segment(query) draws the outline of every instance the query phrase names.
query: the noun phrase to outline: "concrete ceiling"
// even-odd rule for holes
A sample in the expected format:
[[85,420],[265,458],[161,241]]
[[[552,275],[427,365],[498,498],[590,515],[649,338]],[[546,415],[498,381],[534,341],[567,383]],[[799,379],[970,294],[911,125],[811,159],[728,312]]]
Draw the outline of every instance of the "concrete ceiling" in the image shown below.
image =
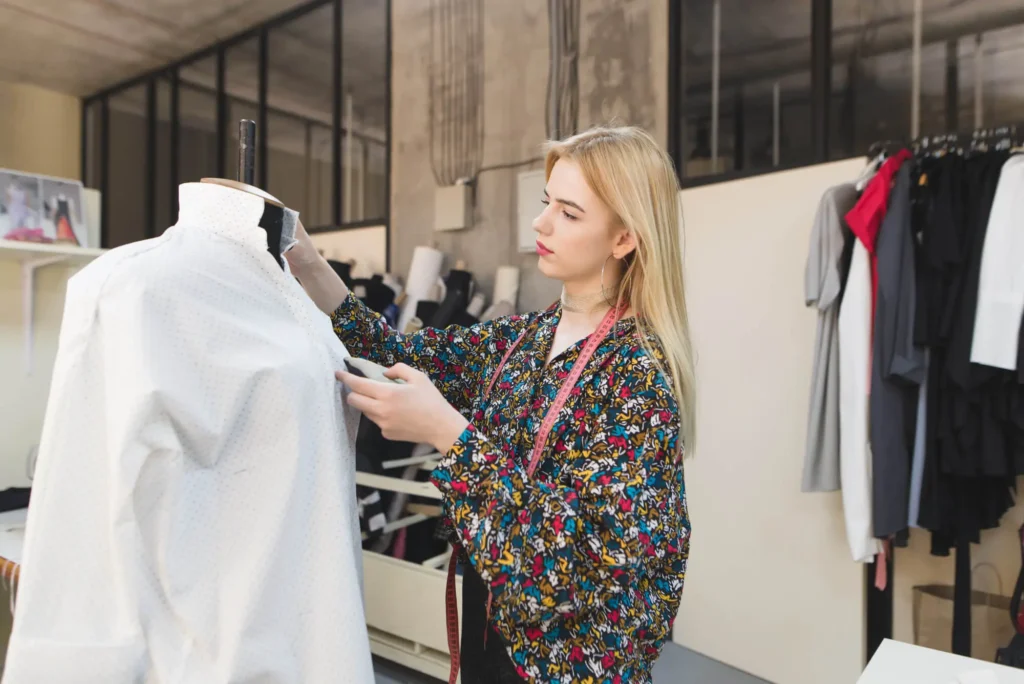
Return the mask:
[[299,4],[300,0],[104,0],[0,0],[0,79],[27,82],[74,95],[85,96],[120,81],[161,66],[251,27]]
[[[179,60],[188,55],[244,31],[293,8],[306,4],[305,0],[63,0],[0,0],[0,80],[29,83],[83,97],[122,81]],[[330,125],[332,109],[332,8],[327,4],[269,32],[268,104],[272,107]],[[352,95],[355,118],[370,128],[383,130],[385,120],[386,86],[385,3],[375,0],[344,0],[343,62],[344,90]],[[258,98],[258,54],[256,38],[228,49],[226,63],[226,89],[232,97],[255,102]],[[181,82],[215,90],[215,59],[208,58],[181,68]],[[138,111],[144,100],[141,87],[117,97],[114,106]],[[213,122],[213,112],[197,111],[190,116]],[[182,97],[183,108],[201,98]]]

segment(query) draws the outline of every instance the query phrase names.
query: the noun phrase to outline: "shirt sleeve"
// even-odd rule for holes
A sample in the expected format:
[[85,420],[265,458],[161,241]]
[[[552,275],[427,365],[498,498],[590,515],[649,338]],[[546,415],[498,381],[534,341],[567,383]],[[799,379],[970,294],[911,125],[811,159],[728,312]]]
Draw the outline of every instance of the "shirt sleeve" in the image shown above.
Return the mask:
[[401,334],[390,326],[384,317],[371,310],[350,292],[331,317],[334,332],[352,355],[365,358],[387,367],[402,363],[426,373],[448,402],[461,411],[468,410],[484,383],[488,381],[487,372],[490,360],[495,359],[495,365],[524,326],[525,319],[517,316],[502,318],[467,327],[453,325],[444,329],[426,328],[411,334]]
[[477,572],[489,584],[495,608],[515,624],[537,624],[557,615],[578,615],[630,588],[645,564],[671,562],[679,578],[684,574],[690,527],[687,513],[681,461],[675,448],[678,431],[674,415],[663,407],[665,401],[652,391],[632,395],[623,407],[608,411],[598,423],[585,450],[559,455],[576,464],[558,485],[538,482],[473,425],[468,427],[431,476],[445,497],[449,516]]

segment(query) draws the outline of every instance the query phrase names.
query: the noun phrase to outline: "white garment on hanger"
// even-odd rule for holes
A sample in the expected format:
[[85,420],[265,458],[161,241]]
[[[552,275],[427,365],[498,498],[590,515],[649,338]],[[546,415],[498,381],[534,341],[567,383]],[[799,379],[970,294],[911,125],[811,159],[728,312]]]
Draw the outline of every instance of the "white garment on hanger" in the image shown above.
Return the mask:
[[872,512],[872,459],[869,442],[869,405],[872,315],[871,268],[869,254],[859,238],[855,243],[838,320],[839,349],[840,439],[840,476],[848,541],[854,561],[869,563],[881,548],[873,535]]
[[1016,370],[1020,328],[1024,304],[1024,154],[1009,158],[1002,168],[987,226],[983,249],[971,354],[971,362],[1009,370]]
[[356,507],[353,445],[356,417],[344,402],[334,375],[346,354],[326,318],[266,251],[266,235],[257,225],[265,206],[259,198],[215,184],[183,184],[179,222],[159,238],[126,246],[99,258],[70,281],[30,506],[21,583],[4,677],[4,684],[255,683],[370,682],[374,680],[361,594],[361,549]]

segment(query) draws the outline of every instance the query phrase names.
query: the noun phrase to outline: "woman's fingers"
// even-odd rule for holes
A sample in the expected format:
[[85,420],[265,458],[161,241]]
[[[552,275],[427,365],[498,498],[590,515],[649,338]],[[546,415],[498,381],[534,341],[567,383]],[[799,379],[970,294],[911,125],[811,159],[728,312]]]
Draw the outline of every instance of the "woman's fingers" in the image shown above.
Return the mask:
[[393,388],[384,383],[375,380],[359,377],[344,371],[336,371],[336,379],[342,382],[354,392],[363,395],[376,399],[384,399]]
[[365,395],[355,392],[351,392],[347,398],[347,403],[361,412],[376,423],[381,417],[381,413],[382,405],[379,401]]

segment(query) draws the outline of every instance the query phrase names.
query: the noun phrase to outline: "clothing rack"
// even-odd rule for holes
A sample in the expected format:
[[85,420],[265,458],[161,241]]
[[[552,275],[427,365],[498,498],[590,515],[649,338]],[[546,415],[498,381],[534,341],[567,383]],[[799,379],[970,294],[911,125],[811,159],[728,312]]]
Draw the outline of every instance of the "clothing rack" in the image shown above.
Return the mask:
[[994,127],[979,128],[965,132],[948,132],[937,134],[920,136],[909,141],[882,140],[874,142],[868,149],[867,158],[875,158],[882,154],[888,155],[890,151],[904,148],[911,149],[916,153],[940,149],[945,146],[964,144],[974,146],[996,142],[994,149],[1002,149],[1006,147],[1016,147],[1024,144],[1024,124],[1010,124]]
[[[909,149],[917,157],[942,150],[975,151],[1013,151],[1024,147],[1024,123],[977,128],[966,132],[950,132],[919,136],[908,141],[883,140],[876,141],[868,148],[867,157],[869,161],[879,162],[902,149]],[[866,606],[866,660],[870,659],[884,640],[893,637],[893,582],[895,575],[894,550],[890,544],[890,551],[883,557],[886,567],[882,570],[888,578],[884,591],[876,588],[878,558],[865,566]],[[954,623],[952,639],[952,651],[961,655],[970,655],[971,635],[970,613],[971,587],[970,541],[957,541],[955,548]]]

